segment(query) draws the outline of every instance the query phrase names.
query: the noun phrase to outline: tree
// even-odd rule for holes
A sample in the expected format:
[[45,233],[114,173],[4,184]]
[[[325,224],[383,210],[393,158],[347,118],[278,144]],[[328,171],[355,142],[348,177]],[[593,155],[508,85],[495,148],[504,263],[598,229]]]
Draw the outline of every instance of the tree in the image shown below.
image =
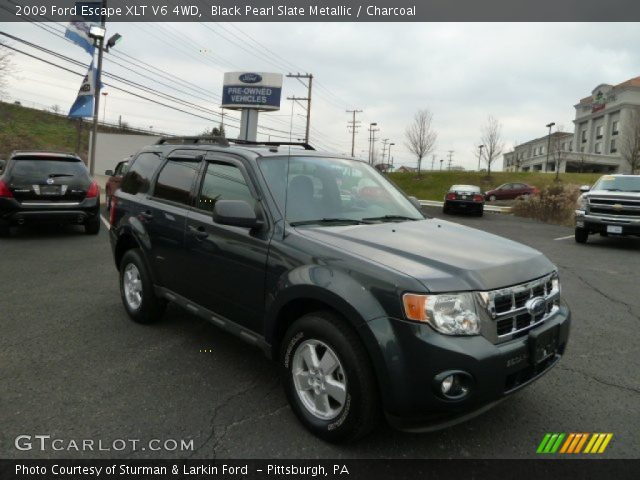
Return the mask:
[[9,73],[12,65],[11,62],[11,52],[7,49],[0,45],[0,96],[4,95],[7,84]]
[[504,143],[502,137],[502,127],[496,118],[490,115],[487,120],[487,123],[483,126],[482,131],[481,144],[483,144],[484,148],[482,152],[482,157],[487,166],[488,178],[491,174],[491,164],[502,154],[504,147]]
[[640,108],[636,107],[631,110],[628,115],[623,121],[621,136],[620,152],[622,157],[626,160],[630,168],[630,173],[633,174],[636,170],[640,169]]
[[405,144],[409,151],[416,156],[418,168],[417,172],[419,177],[421,170],[421,163],[424,157],[434,150],[437,137],[437,133],[433,130],[432,123],[433,115],[428,109],[421,109],[414,116],[413,122],[408,126],[405,132]]

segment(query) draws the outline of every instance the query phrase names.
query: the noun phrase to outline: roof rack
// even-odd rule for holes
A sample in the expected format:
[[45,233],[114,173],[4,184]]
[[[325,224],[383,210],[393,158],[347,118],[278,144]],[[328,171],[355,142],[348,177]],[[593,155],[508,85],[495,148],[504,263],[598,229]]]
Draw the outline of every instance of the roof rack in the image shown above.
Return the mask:
[[304,142],[285,142],[273,141],[263,142],[238,139],[233,139],[217,136],[179,136],[175,137],[161,137],[156,143],[156,145],[176,144],[181,145],[214,144],[222,146],[229,146],[231,143],[239,145],[276,147],[281,146],[300,146],[307,150],[314,150],[316,149],[309,144]]

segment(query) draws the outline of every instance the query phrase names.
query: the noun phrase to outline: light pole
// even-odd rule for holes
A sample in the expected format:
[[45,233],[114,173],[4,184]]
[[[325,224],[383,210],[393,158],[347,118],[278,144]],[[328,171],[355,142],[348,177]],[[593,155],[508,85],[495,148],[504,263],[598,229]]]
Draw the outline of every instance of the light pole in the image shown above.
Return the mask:
[[388,159],[387,163],[390,163],[391,161],[391,147],[395,145],[395,143],[390,143],[388,149]]
[[483,145],[479,145],[478,150],[479,148],[478,159],[478,169],[477,167],[478,172],[480,172],[481,162],[482,151],[485,146]]
[[107,98],[108,92],[103,92],[101,93],[104,98],[103,113],[103,125],[106,121],[106,114]]
[[368,157],[369,164],[373,164],[373,144],[375,140],[375,132],[380,130],[373,128],[377,126],[377,122],[372,122],[374,123],[370,123],[369,131],[370,135],[369,140],[369,159]]
[[[545,126],[548,127],[549,131],[548,138],[548,143],[546,155],[545,168],[545,174],[548,170],[549,152],[550,148],[551,136],[551,130],[554,125],[555,125],[555,121],[550,123]],[[557,170],[557,165],[556,168]]]
[[442,159],[440,159],[440,171],[442,171],[442,167],[443,163],[444,160]]

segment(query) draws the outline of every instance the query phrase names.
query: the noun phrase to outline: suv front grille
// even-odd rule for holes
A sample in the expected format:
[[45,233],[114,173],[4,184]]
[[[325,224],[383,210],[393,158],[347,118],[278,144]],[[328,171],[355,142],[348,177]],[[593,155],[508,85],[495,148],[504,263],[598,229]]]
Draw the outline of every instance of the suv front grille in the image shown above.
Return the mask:
[[483,293],[486,308],[493,326],[489,335],[495,342],[502,342],[522,335],[535,326],[545,321],[559,309],[559,300],[560,294],[558,282],[553,280],[557,278],[555,273],[530,282],[506,288]]
[[640,216],[640,200],[626,199],[589,197],[589,213],[616,216],[630,216],[635,217]]

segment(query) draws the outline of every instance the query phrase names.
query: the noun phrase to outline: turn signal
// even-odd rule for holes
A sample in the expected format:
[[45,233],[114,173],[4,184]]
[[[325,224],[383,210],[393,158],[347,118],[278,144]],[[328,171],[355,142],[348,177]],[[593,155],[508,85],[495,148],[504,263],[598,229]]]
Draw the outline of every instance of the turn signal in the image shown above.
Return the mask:
[[100,191],[99,187],[96,181],[94,180],[91,184],[87,192],[86,197],[89,198],[94,198],[98,196]]

